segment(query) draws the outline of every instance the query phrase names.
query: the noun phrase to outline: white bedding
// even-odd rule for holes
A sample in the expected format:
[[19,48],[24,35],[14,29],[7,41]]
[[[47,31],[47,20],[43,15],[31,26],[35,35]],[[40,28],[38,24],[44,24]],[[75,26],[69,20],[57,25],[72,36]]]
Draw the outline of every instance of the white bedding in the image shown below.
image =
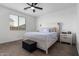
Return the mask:
[[46,51],[49,47],[57,41],[57,32],[26,32],[24,35],[24,39],[29,39],[37,42],[37,47]]
[[[39,38],[40,37],[40,38],[43,37],[44,39],[44,36],[51,38],[56,38],[57,36],[57,32],[28,32],[24,34],[24,36],[33,37],[37,38],[35,37]],[[39,37],[38,37],[38,36],[39,36]]]

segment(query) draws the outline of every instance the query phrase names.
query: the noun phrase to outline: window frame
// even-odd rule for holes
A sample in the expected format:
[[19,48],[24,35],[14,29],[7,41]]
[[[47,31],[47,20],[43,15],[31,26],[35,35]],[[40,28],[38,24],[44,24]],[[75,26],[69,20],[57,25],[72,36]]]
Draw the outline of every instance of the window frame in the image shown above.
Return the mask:
[[[12,29],[9,27],[11,31],[26,31],[26,17],[24,16],[22,16],[11,14],[10,13],[9,18],[10,20],[10,15],[17,16],[18,17],[17,21],[18,19],[18,28],[16,29]],[[25,29],[20,29],[19,26],[19,20],[20,22],[19,17],[24,17],[25,25]],[[9,25],[10,25],[10,24],[9,23]]]

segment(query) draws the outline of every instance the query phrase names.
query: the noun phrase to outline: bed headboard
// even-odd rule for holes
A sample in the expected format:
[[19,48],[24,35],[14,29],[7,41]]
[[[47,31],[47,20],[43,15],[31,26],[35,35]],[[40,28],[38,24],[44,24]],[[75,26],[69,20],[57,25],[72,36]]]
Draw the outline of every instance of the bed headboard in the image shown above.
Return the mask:
[[57,27],[52,27],[52,29],[51,27],[49,31],[52,32],[59,32],[59,28]]
[[43,29],[47,29],[48,30],[49,28],[49,32],[59,32],[59,26],[57,22],[56,23],[52,23],[48,25],[49,24],[44,25],[44,24],[40,26],[39,31],[41,30],[42,32]]

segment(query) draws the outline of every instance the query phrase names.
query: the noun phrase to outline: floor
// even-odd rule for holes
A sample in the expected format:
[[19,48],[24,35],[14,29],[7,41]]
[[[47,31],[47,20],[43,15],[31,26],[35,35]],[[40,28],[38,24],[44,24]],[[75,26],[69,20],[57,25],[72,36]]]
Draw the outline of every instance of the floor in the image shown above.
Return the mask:
[[76,46],[74,46],[67,44],[57,42],[53,45],[52,45],[50,49],[49,47],[49,54],[45,54],[45,52],[40,50],[37,50],[32,53],[31,53],[27,51],[22,48],[22,40],[17,41],[3,44],[0,44],[0,56],[77,56],[78,54],[77,55],[77,51],[75,47]]

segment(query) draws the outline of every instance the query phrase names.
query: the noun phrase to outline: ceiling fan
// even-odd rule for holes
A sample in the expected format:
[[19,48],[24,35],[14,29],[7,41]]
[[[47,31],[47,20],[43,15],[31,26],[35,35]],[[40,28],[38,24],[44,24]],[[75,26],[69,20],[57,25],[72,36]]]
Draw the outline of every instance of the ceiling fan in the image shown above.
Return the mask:
[[38,3],[25,3],[30,6],[29,7],[25,7],[24,10],[30,9],[29,8],[33,10],[34,13],[35,11],[35,9],[43,10],[43,8],[37,6]]

